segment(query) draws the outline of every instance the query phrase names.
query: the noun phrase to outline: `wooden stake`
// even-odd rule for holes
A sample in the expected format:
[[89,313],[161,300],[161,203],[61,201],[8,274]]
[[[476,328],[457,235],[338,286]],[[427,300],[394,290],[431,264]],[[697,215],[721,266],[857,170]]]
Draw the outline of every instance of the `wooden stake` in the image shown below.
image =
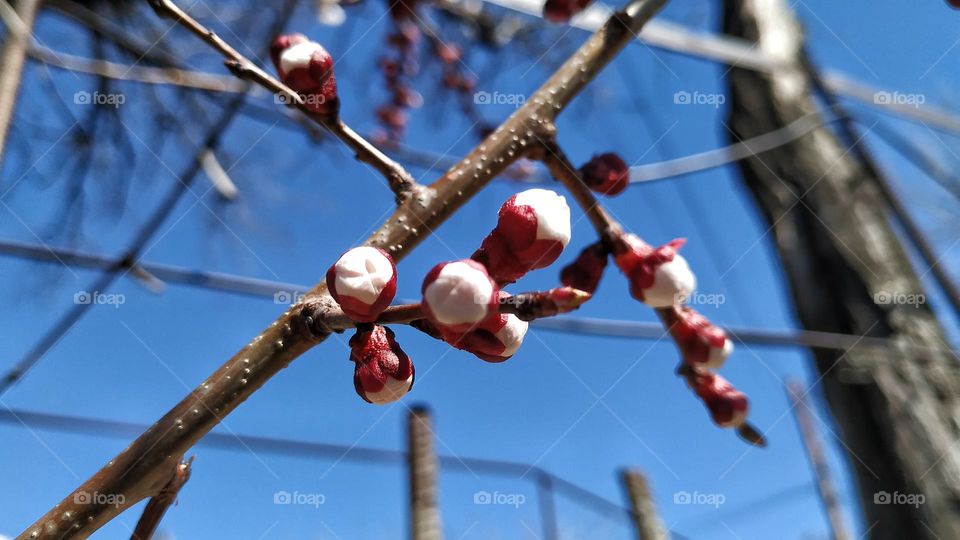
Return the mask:
[[646,478],[639,471],[627,469],[622,472],[622,480],[629,502],[638,540],[667,540],[668,538],[665,527],[656,511]]
[[433,441],[430,412],[425,406],[415,406],[408,415],[408,460],[410,495],[411,529],[411,540],[442,540],[442,534],[437,503],[437,476],[438,466]]

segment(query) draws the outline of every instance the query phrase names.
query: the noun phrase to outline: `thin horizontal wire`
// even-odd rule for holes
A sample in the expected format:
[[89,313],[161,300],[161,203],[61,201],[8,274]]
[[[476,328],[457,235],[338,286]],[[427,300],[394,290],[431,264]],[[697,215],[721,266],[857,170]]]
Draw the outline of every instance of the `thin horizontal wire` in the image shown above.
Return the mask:
[[[835,350],[848,350],[854,348],[895,348],[904,352],[923,354],[934,352],[957,354],[952,348],[934,348],[889,340],[884,338],[802,330],[774,330],[739,327],[724,327],[735,342],[764,346],[799,346]],[[259,297],[273,298],[276,303],[289,304],[292,298],[309,290],[309,286],[238,276],[233,274],[193,270],[178,266],[146,262],[139,262],[138,266],[153,276],[163,281],[213,290]],[[532,321],[535,327],[559,332],[599,336],[661,340],[664,330],[660,323],[583,317],[560,316]],[[49,248],[11,241],[0,241],[0,255],[99,270],[115,267],[120,261],[102,255],[58,248]]]
[[[407,453],[403,451],[368,447],[218,432],[214,431],[208,434],[198,442],[198,446],[248,453],[252,451],[285,456],[295,456],[314,459],[328,458],[332,460],[395,465],[407,463]],[[534,478],[538,475],[549,477],[554,483],[555,487],[567,497],[606,516],[629,517],[629,511],[626,507],[535,465],[517,462],[439,454],[438,459],[444,469],[451,470],[481,472],[494,475],[518,478]],[[0,422],[12,426],[79,434],[86,436],[97,436],[125,438],[136,437],[148,429],[148,425],[134,423],[46,413],[27,410],[6,408],[0,410]]]

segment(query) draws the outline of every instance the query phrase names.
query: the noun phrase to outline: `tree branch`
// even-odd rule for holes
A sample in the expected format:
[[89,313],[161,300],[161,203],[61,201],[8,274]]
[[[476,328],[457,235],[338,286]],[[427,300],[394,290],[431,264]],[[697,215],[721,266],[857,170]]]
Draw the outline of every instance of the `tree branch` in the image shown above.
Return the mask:
[[149,501],[140,518],[131,537],[131,540],[151,540],[155,532],[167,510],[176,500],[180,490],[190,478],[193,456],[187,460],[178,462],[169,481],[163,489]]
[[[127,448],[18,537],[23,539],[60,538],[67,530],[80,537],[89,535],[127,508],[162,489],[168,479],[165,474],[177,456],[182,455],[226,416],[289,363],[326,338],[326,334],[316,334],[310,329],[315,310],[334,303],[322,281],[236,354]],[[593,35],[509,118],[477,147],[433,184],[423,188],[418,196],[406,199],[389,218],[365,243],[386,250],[398,261],[483,187],[536,144],[538,132],[558,114],[635,35],[648,20],[665,4],[666,0],[634,0],[623,10],[616,13]],[[121,505],[77,504],[73,495],[83,490],[125,495]]]
[[[577,168],[569,160],[556,142],[555,138],[552,134],[548,137],[540,141],[541,149],[536,155],[546,166],[554,177],[565,186],[585,213],[609,252],[612,247],[612,242],[623,230],[622,225],[606,211],[583,181]],[[766,441],[762,434],[748,422],[737,427],[737,434],[747,442],[759,446],[766,446]],[[678,345],[677,337],[674,333],[675,319],[674,308],[654,308],[664,327]],[[691,383],[696,370],[683,364],[677,373]]]

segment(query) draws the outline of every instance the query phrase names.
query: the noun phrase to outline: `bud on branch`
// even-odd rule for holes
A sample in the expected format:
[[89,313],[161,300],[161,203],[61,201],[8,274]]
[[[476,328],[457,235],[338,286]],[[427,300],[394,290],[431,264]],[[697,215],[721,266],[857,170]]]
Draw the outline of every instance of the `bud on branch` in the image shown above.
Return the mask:
[[681,303],[693,292],[696,282],[695,277],[686,261],[677,251],[685,243],[686,239],[677,239],[657,248],[651,247],[634,234],[623,233],[614,242],[613,251],[615,264],[629,280],[631,296],[653,308],[662,308]]
[[310,111],[329,116],[336,116],[339,108],[336,81],[334,74],[332,57],[320,44],[312,41],[302,34],[291,34],[277,37],[271,47],[271,57],[282,82],[301,95],[305,105]]
[[556,261],[571,238],[570,210],[564,197],[552,191],[543,189],[530,189],[512,196],[500,207],[498,223],[494,229],[484,240],[480,248],[471,257],[486,266],[491,276],[499,283],[512,283],[530,271],[546,267]]
[[384,404],[399,400],[412,388],[415,376],[413,363],[396,341],[393,331],[383,326],[376,325],[368,327],[358,328],[356,334],[350,339],[349,344],[351,350],[350,359],[355,362],[354,383],[358,395],[366,401],[376,404]]
[[365,246],[361,246],[350,250],[343,254],[327,272],[326,277],[330,294],[349,318],[357,322],[373,322],[390,303],[395,296],[397,285],[397,270],[390,255],[381,249]]
[[437,264],[425,277],[422,287],[423,300],[421,305],[426,318],[436,325],[445,327],[452,331],[463,332],[470,330],[498,313],[498,304],[499,290],[484,266],[471,259]]

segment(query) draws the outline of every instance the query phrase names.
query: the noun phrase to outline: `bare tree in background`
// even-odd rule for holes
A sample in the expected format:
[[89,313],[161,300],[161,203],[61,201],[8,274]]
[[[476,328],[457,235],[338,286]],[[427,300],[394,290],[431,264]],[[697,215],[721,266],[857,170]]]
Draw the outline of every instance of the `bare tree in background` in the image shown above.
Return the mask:
[[[846,351],[814,350],[813,354],[823,392],[840,429],[840,439],[855,473],[871,539],[960,538],[960,423],[960,365],[950,352],[935,352],[945,344],[943,331],[927,305],[916,306],[891,304],[885,295],[923,294],[919,279],[889,221],[890,216],[874,170],[860,159],[852,145],[864,145],[859,135],[847,141],[823,127],[790,144],[739,162],[744,180],[766,217],[788,279],[800,322],[808,329],[894,339],[895,343],[928,346],[929,354],[915,354],[894,346],[884,351],[853,347]],[[782,0],[726,0],[723,31],[747,39],[783,63],[769,75],[734,67],[728,77],[732,96],[729,123],[732,140],[741,140],[782,127],[818,109],[812,97],[816,82],[805,57],[803,35],[788,4]],[[924,495],[923,505],[889,504],[894,493]]]

